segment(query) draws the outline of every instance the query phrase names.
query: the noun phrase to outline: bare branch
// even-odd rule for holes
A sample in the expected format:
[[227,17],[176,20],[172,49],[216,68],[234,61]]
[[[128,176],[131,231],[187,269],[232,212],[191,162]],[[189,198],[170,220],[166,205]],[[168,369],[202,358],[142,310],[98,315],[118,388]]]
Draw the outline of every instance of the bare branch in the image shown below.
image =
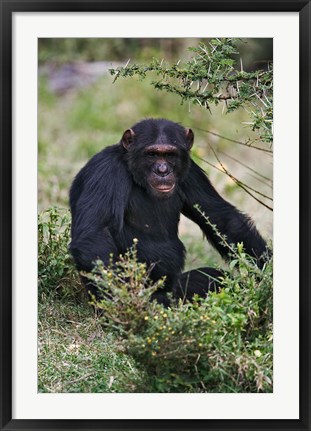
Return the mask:
[[203,129],[197,127],[193,129],[202,131],[218,137],[228,141],[234,143],[245,146],[249,148],[257,149],[258,150],[271,154],[274,152],[271,150],[254,146],[245,142],[238,141],[224,136],[217,133],[213,132],[209,130]]
[[252,193],[249,190],[249,189],[259,194],[268,199],[272,200],[273,199],[259,192],[254,189],[252,189],[247,185],[239,180],[227,171],[220,161],[219,162],[222,167],[222,169],[221,169],[212,163],[200,157],[197,159],[201,160],[214,168],[219,171],[228,176],[241,188],[254,199],[259,203],[271,211],[274,209],[259,199]]

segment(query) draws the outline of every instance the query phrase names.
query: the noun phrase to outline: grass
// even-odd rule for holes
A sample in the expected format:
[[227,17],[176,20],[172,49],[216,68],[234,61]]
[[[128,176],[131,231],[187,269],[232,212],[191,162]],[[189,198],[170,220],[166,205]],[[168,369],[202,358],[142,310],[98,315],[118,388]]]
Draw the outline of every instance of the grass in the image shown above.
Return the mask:
[[39,319],[38,374],[38,390],[43,393],[64,392],[80,392],[91,393],[106,392],[110,393],[119,392],[133,392],[141,382],[143,375],[135,366],[134,361],[122,352],[122,347],[118,345],[118,340],[109,333],[104,331],[86,299],[79,302],[53,294],[40,297]]

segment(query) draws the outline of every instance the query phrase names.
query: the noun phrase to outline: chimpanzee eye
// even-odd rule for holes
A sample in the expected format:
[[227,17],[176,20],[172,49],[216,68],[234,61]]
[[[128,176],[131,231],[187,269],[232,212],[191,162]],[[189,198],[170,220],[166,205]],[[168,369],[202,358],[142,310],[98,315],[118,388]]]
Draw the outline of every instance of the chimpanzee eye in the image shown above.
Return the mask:
[[148,152],[147,155],[151,157],[153,157],[157,156],[157,153],[152,151],[150,152]]
[[172,160],[175,159],[176,155],[174,152],[167,152],[169,153],[165,153],[164,157],[165,155],[165,159],[166,157],[168,160]]

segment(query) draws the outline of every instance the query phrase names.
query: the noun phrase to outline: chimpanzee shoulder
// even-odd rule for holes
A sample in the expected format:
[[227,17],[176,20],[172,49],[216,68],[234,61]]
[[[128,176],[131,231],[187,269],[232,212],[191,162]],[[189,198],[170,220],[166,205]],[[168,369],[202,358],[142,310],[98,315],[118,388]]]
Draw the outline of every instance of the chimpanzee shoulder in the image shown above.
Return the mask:
[[122,230],[124,212],[128,201],[132,186],[132,182],[130,174],[124,161],[124,150],[117,144],[108,147],[93,156],[80,171],[75,178],[70,190],[70,203],[73,219],[75,218],[77,204],[80,208],[79,212],[91,213],[96,218],[101,217],[103,223],[108,222]]

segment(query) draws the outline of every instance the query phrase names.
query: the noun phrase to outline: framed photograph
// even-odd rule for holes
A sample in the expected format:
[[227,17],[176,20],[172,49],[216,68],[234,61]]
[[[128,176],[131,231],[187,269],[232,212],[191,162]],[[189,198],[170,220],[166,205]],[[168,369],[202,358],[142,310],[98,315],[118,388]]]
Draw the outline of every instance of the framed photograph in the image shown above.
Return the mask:
[[[1,430],[30,429],[125,429],[200,429],[204,430],[229,429],[310,429],[310,149],[310,1],[238,1],[172,2],[115,1],[73,2],[0,0],[1,26],[1,260],[1,369]],[[200,228],[218,253],[202,237]]]

